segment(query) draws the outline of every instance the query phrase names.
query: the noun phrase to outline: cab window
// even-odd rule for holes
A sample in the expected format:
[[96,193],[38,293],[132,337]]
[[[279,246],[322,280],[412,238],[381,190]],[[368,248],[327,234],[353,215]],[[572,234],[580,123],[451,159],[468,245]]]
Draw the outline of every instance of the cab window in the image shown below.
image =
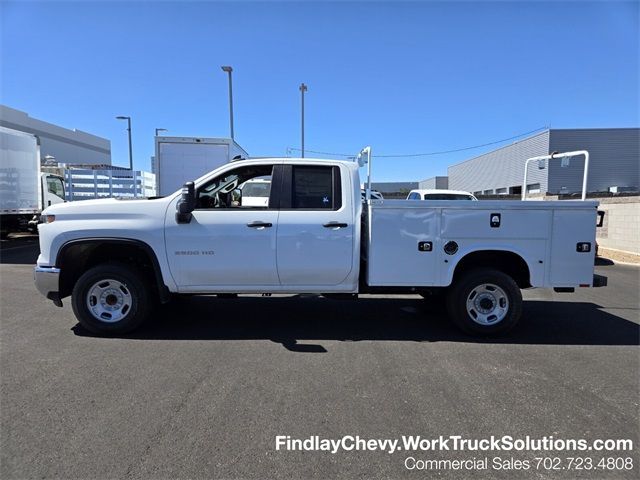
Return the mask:
[[237,168],[224,173],[198,188],[196,195],[196,209],[266,209],[273,208],[272,196],[272,187],[273,165],[254,165]]
[[292,181],[291,203],[290,207],[294,209],[319,210],[338,210],[342,204],[342,196],[340,182],[340,174],[339,167],[333,166],[317,166],[297,165],[293,166],[291,175]]

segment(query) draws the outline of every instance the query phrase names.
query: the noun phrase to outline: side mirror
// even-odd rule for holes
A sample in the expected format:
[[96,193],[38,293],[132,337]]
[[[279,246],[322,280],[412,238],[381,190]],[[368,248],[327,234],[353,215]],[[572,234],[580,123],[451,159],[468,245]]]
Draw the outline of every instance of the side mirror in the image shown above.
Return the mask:
[[176,206],[176,223],[190,223],[192,216],[192,212],[195,208],[196,199],[195,196],[195,187],[193,182],[187,182],[183,185],[181,197]]

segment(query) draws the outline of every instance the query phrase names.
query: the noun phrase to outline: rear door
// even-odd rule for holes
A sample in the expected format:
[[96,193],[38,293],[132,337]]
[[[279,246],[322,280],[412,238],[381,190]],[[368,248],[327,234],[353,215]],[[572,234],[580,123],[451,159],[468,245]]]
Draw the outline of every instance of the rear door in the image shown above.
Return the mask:
[[286,286],[334,286],[345,282],[352,270],[355,232],[353,207],[345,194],[349,190],[347,181],[348,171],[343,176],[339,166],[320,164],[283,165],[283,182],[277,236],[277,267],[281,285]]

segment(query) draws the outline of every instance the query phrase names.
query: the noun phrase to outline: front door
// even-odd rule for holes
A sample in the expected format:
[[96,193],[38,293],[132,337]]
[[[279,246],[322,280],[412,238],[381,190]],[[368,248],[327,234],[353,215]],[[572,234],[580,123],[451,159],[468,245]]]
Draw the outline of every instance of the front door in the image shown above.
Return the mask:
[[[263,287],[279,285],[276,261],[276,234],[278,219],[277,207],[272,200],[277,193],[275,188],[271,188],[273,164],[247,166],[228,170],[196,189],[197,205],[188,224],[177,224],[173,218],[173,211],[168,212],[165,232],[168,259],[172,274],[181,291],[215,292],[259,290]],[[246,206],[242,202],[242,190],[249,179],[254,183],[259,180],[262,189],[257,194],[254,187]],[[264,203],[256,201],[255,195],[266,195]]]

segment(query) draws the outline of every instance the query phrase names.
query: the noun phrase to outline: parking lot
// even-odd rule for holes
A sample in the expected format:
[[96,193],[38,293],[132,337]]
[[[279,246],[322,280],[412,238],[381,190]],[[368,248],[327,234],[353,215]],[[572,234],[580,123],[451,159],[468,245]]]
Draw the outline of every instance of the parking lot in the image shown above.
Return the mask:
[[[430,478],[476,477],[478,472],[410,471],[404,467],[408,452],[305,452],[276,450],[276,436],[339,438],[348,435],[370,438],[398,438],[402,435],[462,435],[473,439],[494,435],[597,439],[633,439],[634,451],[590,455],[633,457],[633,471],[498,471],[487,476],[505,478],[638,478],[639,318],[639,267],[600,262],[595,271],[609,277],[609,287],[564,294],[535,290],[526,292],[522,323],[510,335],[499,339],[475,339],[462,335],[448,323],[440,307],[415,296],[367,296],[358,301],[332,300],[316,296],[222,299],[195,296],[161,308],[153,322],[125,338],[95,338],[76,324],[68,299],[60,309],[34,291],[31,269],[38,252],[35,237],[4,242],[1,254],[1,478]],[[439,458],[466,458],[486,456],[479,452],[445,452]],[[523,452],[501,456],[525,458]],[[426,458],[435,454],[420,452],[415,457]]]

